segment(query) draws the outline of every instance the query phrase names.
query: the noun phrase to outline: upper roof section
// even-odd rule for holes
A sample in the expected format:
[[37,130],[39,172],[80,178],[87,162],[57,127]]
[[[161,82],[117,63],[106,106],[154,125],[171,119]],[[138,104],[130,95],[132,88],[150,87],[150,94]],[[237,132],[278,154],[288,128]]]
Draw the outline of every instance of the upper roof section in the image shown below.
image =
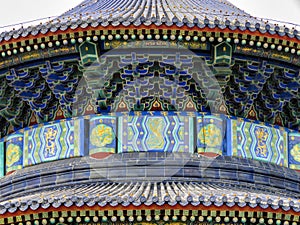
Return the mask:
[[218,28],[222,30],[228,28],[232,31],[244,32],[246,30],[253,32],[258,31],[262,34],[268,33],[272,35],[286,36],[300,40],[300,36],[297,30],[278,25],[259,18],[254,17],[242,10],[236,7],[227,0],[190,0],[186,1],[172,0],[84,0],[81,4],[50,21],[44,23],[42,20],[40,24],[30,26],[26,28],[22,27],[19,29],[16,28],[0,33],[0,43],[5,44],[17,41],[24,38],[33,38],[39,35],[43,35],[47,36],[59,32],[66,32],[70,29],[73,30],[91,28],[103,28],[111,25],[116,28],[120,26],[127,27],[133,24],[136,28],[142,25],[148,26],[152,24],[158,26],[165,25],[170,27],[174,25],[180,28],[184,26],[200,29],[207,27],[211,29]]
[[[300,131],[299,93],[300,35],[297,30],[280,27],[254,18],[226,1],[208,0],[190,0],[182,2],[170,0],[104,0],[102,1],[86,1],[51,21],[34,26],[0,34],[0,125],[1,137],[34,124],[63,119],[81,115],[115,111],[120,106],[129,111],[184,110],[188,109],[200,112],[222,112],[229,115],[246,118],[277,125]],[[144,79],[144,74],[149,74],[147,82],[156,82],[156,76],[164,77],[154,86],[161,85],[158,92],[148,84],[145,92],[142,84],[136,88],[135,81]],[[211,77],[213,73],[217,86],[210,82],[212,94],[205,95],[200,92],[202,81],[207,82],[205,76]],[[102,75],[108,78],[110,85],[103,87],[98,77],[86,75],[97,67],[97,71],[105,71]],[[165,96],[159,101],[161,108],[152,107],[157,96]],[[196,74],[193,69],[195,63],[205,69],[204,74],[198,70]],[[217,103],[205,97],[215,95],[220,93]],[[170,93],[170,85],[179,90],[176,96]],[[96,91],[102,94],[104,89],[105,94],[90,98]],[[194,75],[202,77],[199,81],[193,78]],[[129,97],[123,105],[123,96]],[[176,82],[170,82],[172,78],[176,76]],[[218,104],[218,110],[211,109]],[[156,49],[164,49],[163,54]],[[130,77],[134,82],[126,81]]]
[[152,23],[162,23],[195,22],[195,20],[203,21],[207,19],[212,21],[216,20],[223,21],[228,20],[232,21],[237,20],[242,23],[248,21],[251,23],[256,23],[258,21],[226,0],[190,0],[186,1],[172,0],[131,0],[127,1],[123,0],[84,0],[81,4],[70,10],[58,18],[61,22],[65,22],[79,18],[85,20],[99,18],[113,22],[130,22],[137,23],[141,22]]

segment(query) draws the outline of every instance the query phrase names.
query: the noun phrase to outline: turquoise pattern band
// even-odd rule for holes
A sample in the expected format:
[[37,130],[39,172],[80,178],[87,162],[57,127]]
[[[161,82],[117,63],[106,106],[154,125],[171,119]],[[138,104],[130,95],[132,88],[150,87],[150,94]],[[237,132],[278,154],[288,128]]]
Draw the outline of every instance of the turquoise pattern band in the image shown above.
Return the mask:
[[25,167],[51,161],[75,157],[80,157],[88,155],[97,157],[102,154],[124,153],[131,152],[181,152],[205,154],[224,155],[250,159],[272,163],[293,169],[300,170],[300,133],[281,127],[224,115],[189,112],[155,112],[145,112],[123,113],[104,115],[91,115],[70,119],[41,124],[23,129],[0,140],[0,176]]

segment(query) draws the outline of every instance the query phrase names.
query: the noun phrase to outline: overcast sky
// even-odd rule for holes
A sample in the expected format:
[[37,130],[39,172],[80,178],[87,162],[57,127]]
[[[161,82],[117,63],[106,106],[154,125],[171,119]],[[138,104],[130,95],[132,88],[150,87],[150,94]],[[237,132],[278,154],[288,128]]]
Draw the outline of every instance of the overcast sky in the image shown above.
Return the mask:
[[[230,2],[246,12],[251,14],[251,15],[263,18],[274,19],[286,22],[289,22],[294,23],[300,25],[300,0],[229,0]],[[300,27],[297,27],[299,31]]]
[[[24,22],[31,20],[47,17],[59,15],[71,8],[79,4],[83,0],[1,0],[0,27],[7,25]],[[281,20],[298,24],[300,24],[300,0],[228,0],[231,2],[241,9],[242,9],[254,16]]]
[[41,18],[53,16],[57,16],[63,13],[69,9],[77,5],[84,0],[0,0],[1,5],[0,22],[0,26],[1,26],[24,22]]

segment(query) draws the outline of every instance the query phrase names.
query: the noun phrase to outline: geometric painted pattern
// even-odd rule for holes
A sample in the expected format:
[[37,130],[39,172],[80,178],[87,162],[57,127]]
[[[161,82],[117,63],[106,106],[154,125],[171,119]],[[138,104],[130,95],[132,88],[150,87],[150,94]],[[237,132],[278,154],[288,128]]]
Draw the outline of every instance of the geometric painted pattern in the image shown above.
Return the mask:
[[21,133],[16,133],[8,137],[6,144],[6,173],[12,172],[16,170],[24,168],[23,167],[23,134]]
[[220,155],[234,156],[268,162],[298,170],[300,170],[300,133],[285,129],[281,127],[274,127],[253,121],[219,115],[213,115],[193,112],[169,113],[156,111],[147,113],[137,112],[133,114],[121,112],[115,114],[96,116],[86,116],[72,120],[60,120],[54,123],[47,123],[36,126],[30,127],[22,131],[11,134],[5,139],[0,139],[0,175],[32,165],[55,160],[88,155],[94,155],[98,153],[155,152],[183,152],[214,153]]
[[85,155],[80,143],[82,139],[79,134],[80,128],[82,124],[82,120],[72,120],[49,124],[41,127],[34,127],[29,129],[25,131],[24,136],[24,166],[34,165],[39,163],[80,156]]
[[211,115],[205,115],[201,116],[197,116],[197,145],[198,153],[202,153],[207,152],[214,153],[220,155],[224,154],[223,153],[225,136],[226,125],[223,119],[219,116],[219,117]]
[[124,116],[119,118],[119,141],[118,152],[143,152],[147,151],[166,152],[194,152],[193,129],[193,118],[185,116],[165,116],[158,112],[157,113],[153,112],[153,115],[137,116]]
[[228,142],[231,142],[232,151],[232,155],[244,158],[248,158],[267,162],[271,162],[278,165],[284,166],[288,167],[287,134],[286,130],[273,128],[268,126],[244,121],[240,119],[234,119],[230,120],[231,128],[231,137]]
[[117,122],[116,121],[116,117],[106,116],[96,116],[90,118],[89,144],[89,155],[91,155],[99,153],[115,153],[116,149],[116,126]]
[[292,169],[300,170],[300,133],[289,133],[289,167]]

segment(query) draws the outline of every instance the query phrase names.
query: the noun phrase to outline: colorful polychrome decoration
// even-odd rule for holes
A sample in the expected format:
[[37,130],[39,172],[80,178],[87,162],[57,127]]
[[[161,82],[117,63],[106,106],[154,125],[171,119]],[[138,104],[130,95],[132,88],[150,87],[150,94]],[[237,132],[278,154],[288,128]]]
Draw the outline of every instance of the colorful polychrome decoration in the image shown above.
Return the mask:
[[300,99],[300,35],[297,30],[284,27],[250,15],[225,0],[172,1],[128,0],[86,0],[62,15],[40,24],[0,33],[0,225],[83,225],[87,224],[190,225],[268,225],[299,225],[300,199]]
[[119,134],[119,145],[118,152],[167,152],[187,152],[194,153],[195,150],[193,136],[194,128],[193,121],[194,123],[194,118],[178,114],[163,115],[157,112],[151,112],[152,114],[136,116],[131,115],[119,117],[119,126],[117,126],[123,130]]
[[6,153],[5,151],[6,159],[6,171],[7,173],[20,169],[22,169],[23,165],[23,135],[20,133],[16,133],[8,138],[6,145]]
[[77,120],[59,121],[55,123],[47,124],[41,127],[37,126],[31,127],[25,130],[24,135],[24,150],[23,148],[24,160],[23,165],[25,167],[46,162],[62,159],[76,157],[84,155],[83,142],[84,136],[80,134],[83,127],[83,119],[75,119]]
[[299,166],[298,152],[299,148],[299,132],[292,132],[286,129],[243,119],[217,114],[193,112],[163,111],[138,112],[117,112],[98,115],[88,115],[81,117],[75,117],[71,120],[61,120],[50,123],[43,123],[38,126],[32,126],[21,132],[16,132],[8,135],[6,141],[2,142],[2,156],[6,155],[6,174],[20,169],[47,162],[77,157],[88,156],[101,159],[111,154],[120,153],[159,152],[199,154],[209,156],[231,156],[265,162],[297,170]]
[[[83,42],[80,46],[82,78],[79,82],[76,93],[81,93],[77,98],[89,103],[89,110],[94,113],[102,114],[103,116],[91,119],[89,144],[90,155],[98,155],[102,153],[155,151],[162,152],[187,152],[194,153],[195,145],[192,139],[194,118],[188,116],[188,112],[196,112],[202,106],[201,110],[209,110],[213,112],[218,110],[218,105],[222,103],[222,97],[218,81],[211,74],[210,69],[203,59],[179,43],[175,44],[168,41],[145,40],[126,43],[119,42],[111,46],[105,45],[114,43],[104,41],[104,46],[110,50],[100,56],[96,55],[95,45],[89,42]],[[81,104],[74,104],[72,114],[78,116],[84,115],[85,111]],[[158,113],[154,111],[164,111],[175,112],[173,117],[167,114]],[[131,114],[132,111],[137,112],[146,111],[150,112],[147,116],[137,113]],[[188,90],[190,85],[203,92],[197,93],[193,90]],[[110,113],[124,113],[116,117],[109,118]],[[206,100],[207,96],[214,96],[215,99]],[[118,127],[118,133],[116,133],[116,123]],[[195,99],[200,105],[195,104]],[[85,94],[81,94],[83,89]]]
[[[98,51],[99,46],[90,39],[81,39],[78,48],[80,58],[79,67],[73,62],[64,62],[60,63],[48,62],[43,66],[39,67],[39,71],[53,89],[56,97],[63,96],[60,109],[56,113],[57,117],[72,115],[74,119],[65,121],[64,119],[38,126],[29,127],[20,132],[11,133],[4,143],[15,142],[20,144],[6,144],[6,150],[15,154],[13,158],[8,154],[5,174],[22,168],[46,162],[88,155],[99,158],[115,153],[146,152],[163,152],[196,153],[215,156],[222,155],[234,156],[272,163],[294,169],[298,168],[297,148],[299,141],[297,137],[298,133],[278,127],[274,128],[267,125],[260,125],[253,121],[232,118],[227,115],[226,102],[230,101],[226,92],[226,87],[230,74],[244,72],[240,75],[251,81],[252,72],[259,71],[263,73],[262,80],[249,86],[247,82],[239,80],[239,84],[246,97],[249,93],[247,87],[256,92],[260,86],[274,70],[265,63],[263,68],[256,67],[252,61],[246,63],[235,57],[235,62],[239,67],[235,69],[232,58],[233,50],[230,40],[211,46],[206,43],[199,47],[207,51],[210,47],[214,56],[208,61],[206,56],[193,53],[191,45],[187,46],[181,42],[157,40],[141,40],[126,42],[103,41],[108,51],[101,54]],[[7,78],[12,81],[17,77],[26,81],[30,71],[14,71],[13,75]],[[41,110],[46,104],[32,104],[40,113],[30,119],[36,122],[40,121],[46,111]],[[30,92],[31,97],[26,97],[35,101],[38,96],[33,86],[20,93],[25,96]],[[73,103],[68,101],[69,92],[74,93]],[[58,83],[51,71],[55,72],[62,81]],[[259,113],[252,108],[249,113],[251,117]],[[241,53],[246,49],[237,48],[233,51]],[[15,141],[16,134],[23,143]],[[54,111],[49,110],[48,114],[55,115]],[[292,77],[296,74],[285,73]],[[283,68],[277,68],[280,72]]]
[[287,135],[287,131],[283,129],[275,129],[264,125],[247,122],[246,122],[239,119],[235,120],[231,120],[229,129],[231,130],[231,134],[232,136],[228,142],[232,151],[232,155],[242,157],[255,159],[259,161],[265,161],[272,162],[279,165],[284,166],[288,166],[288,148],[287,144],[288,140]]
[[222,155],[224,150],[223,148],[224,146],[223,141],[224,143],[225,137],[225,130],[226,120],[223,120],[222,118],[211,115],[205,115],[202,117],[197,117],[197,140],[198,152],[201,153],[205,152],[214,153],[218,155]]
[[116,117],[102,116],[94,116],[96,117],[91,117],[90,122],[90,131],[89,150],[89,154],[93,156],[93,155],[97,155],[97,153],[116,153],[116,140],[117,142],[116,133],[116,127],[117,119]]
[[[85,49],[80,52],[83,76],[79,82],[76,93],[81,94],[75,97],[89,103],[89,108],[94,113],[126,112],[135,111],[176,111],[180,112],[189,111],[203,111],[218,112],[221,104],[225,103],[221,92],[221,88],[218,81],[209,65],[205,62],[204,57],[197,55],[180,43],[176,44],[168,41],[162,41],[150,40],[148,41],[136,41],[125,44],[119,43],[115,46],[109,48],[110,50],[100,56],[95,55],[95,51],[89,52],[85,51],[94,47],[87,42],[80,45]],[[86,109],[82,108],[81,104],[77,103],[73,105],[72,114],[77,116],[84,115]]]
[[299,133],[296,133],[292,132],[294,133],[289,133],[289,157],[290,167],[291,169],[295,169],[299,170],[300,168],[300,157],[299,159],[300,154],[299,153],[300,149],[299,140],[300,142],[300,137]]

